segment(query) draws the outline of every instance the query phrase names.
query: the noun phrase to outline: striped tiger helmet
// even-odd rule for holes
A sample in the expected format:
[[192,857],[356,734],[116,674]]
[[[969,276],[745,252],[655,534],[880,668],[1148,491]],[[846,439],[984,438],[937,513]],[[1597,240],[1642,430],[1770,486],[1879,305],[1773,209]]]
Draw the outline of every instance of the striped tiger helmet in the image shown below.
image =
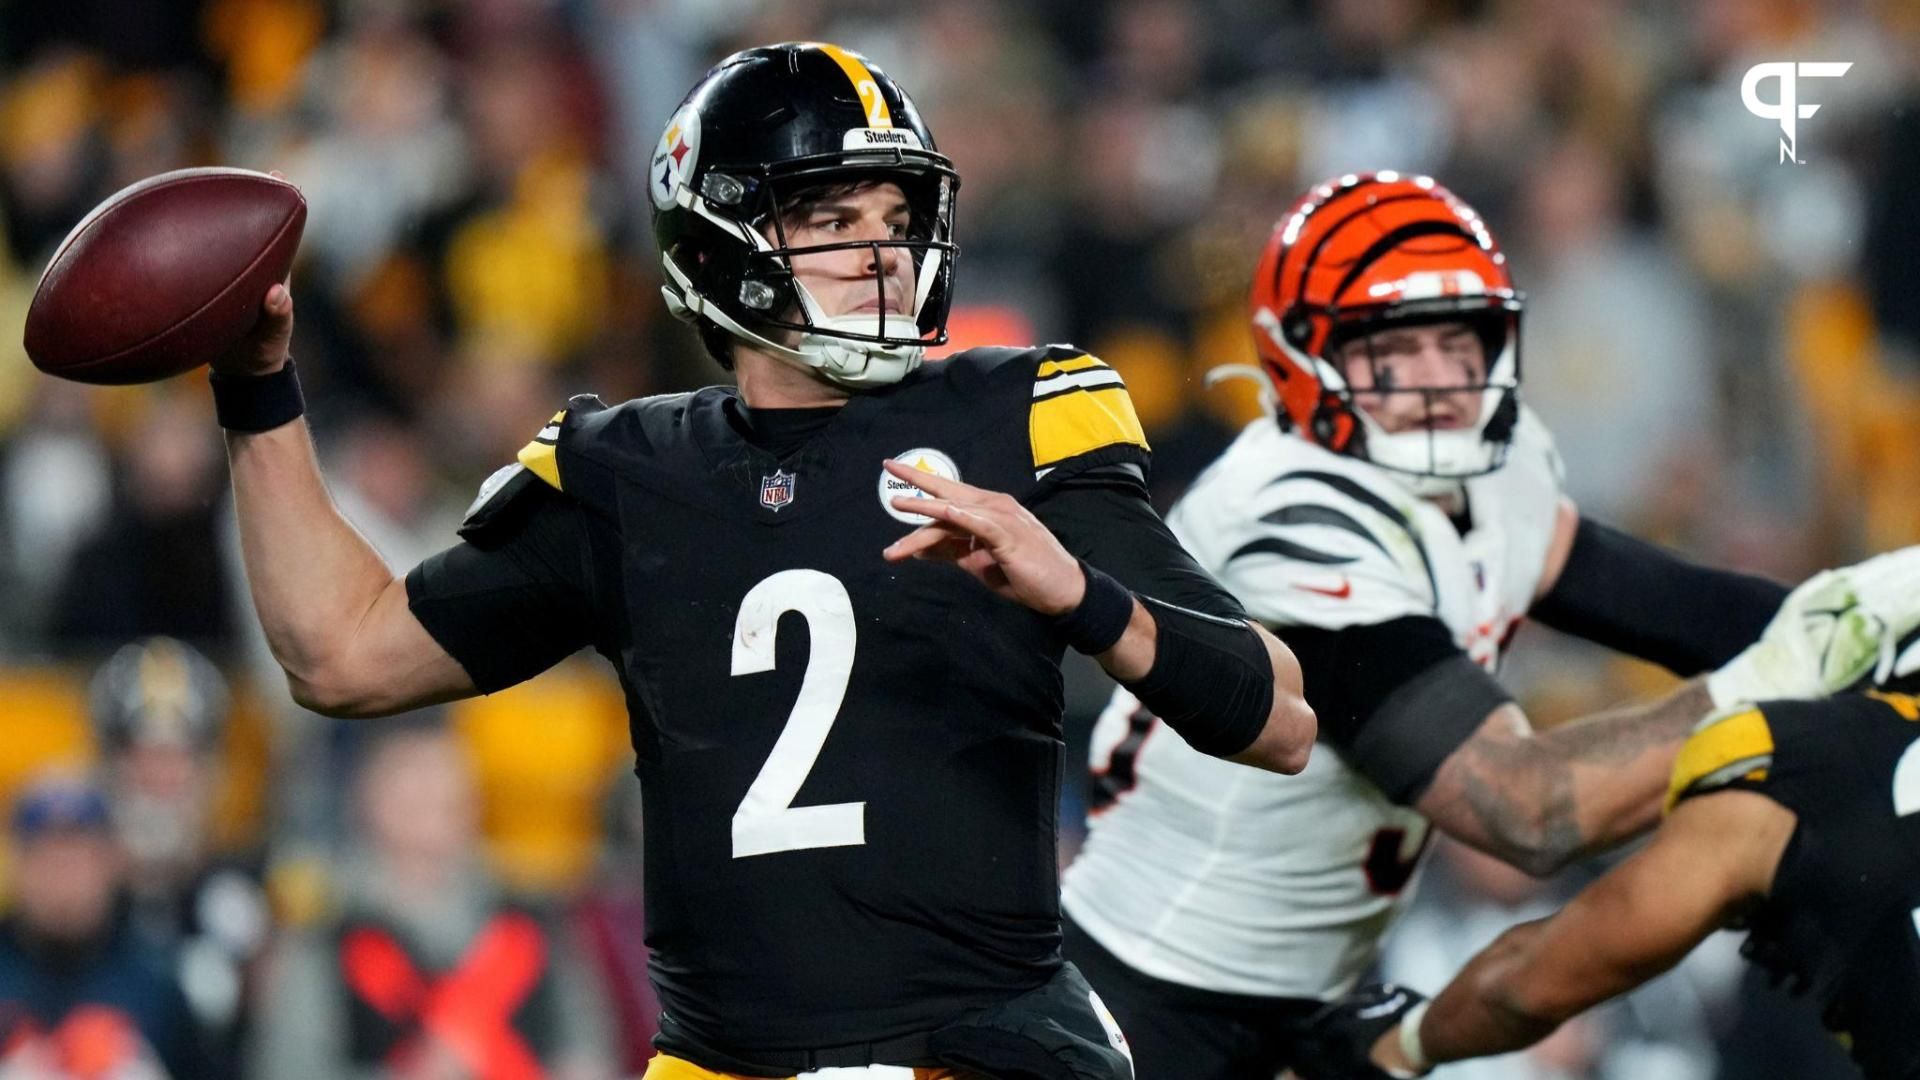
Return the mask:
[[[1335,452],[1349,454],[1389,469],[1422,494],[1435,494],[1504,465],[1518,415],[1520,294],[1513,289],[1504,254],[1475,210],[1430,178],[1385,171],[1330,179],[1314,187],[1275,225],[1251,288],[1251,314],[1262,370],[1273,386],[1275,412],[1282,425]],[[1450,431],[1430,426],[1390,433],[1357,402],[1338,357],[1341,346],[1394,327],[1457,321],[1471,325],[1484,348],[1484,378],[1448,387],[1398,387],[1377,378],[1367,393],[1421,393],[1430,407],[1436,393],[1480,392],[1480,409],[1474,422]]]

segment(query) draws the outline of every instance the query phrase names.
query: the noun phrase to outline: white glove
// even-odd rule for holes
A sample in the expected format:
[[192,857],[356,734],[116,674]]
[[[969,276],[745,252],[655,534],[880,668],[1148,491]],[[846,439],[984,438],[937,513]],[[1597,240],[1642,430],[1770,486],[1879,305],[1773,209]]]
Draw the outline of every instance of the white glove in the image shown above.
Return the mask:
[[1873,557],[1857,565],[1820,572],[1793,590],[1757,641],[1707,678],[1707,687],[1716,708],[1767,700],[1823,697],[1852,687],[1866,679],[1880,683],[1920,662],[1920,652],[1909,639],[1920,626],[1920,545]]

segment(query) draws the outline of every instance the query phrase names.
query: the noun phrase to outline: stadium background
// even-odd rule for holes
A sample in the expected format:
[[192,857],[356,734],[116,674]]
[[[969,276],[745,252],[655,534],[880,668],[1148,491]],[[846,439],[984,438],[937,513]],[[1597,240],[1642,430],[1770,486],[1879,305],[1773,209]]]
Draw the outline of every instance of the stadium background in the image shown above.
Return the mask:
[[[1582,509],[1700,557],[1787,577],[1920,538],[1920,479],[1912,421],[1920,395],[1920,3],[1864,0],[1504,0],[1070,0],[816,3],[790,0],[68,0],[0,5],[0,323],[17,328],[50,250],[88,208],[126,183],[170,168],[213,163],[280,169],[305,190],[312,212],[295,279],[299,357],[316,435],[339,502],[398,569],[445,544],[471,493],[573,392],[625,397],[693,387],[720,377],[661,304],[644,198],[646,160],[668,113],[709,62],[747,43],[821,37],[867,52],[907,86],[962,175],[955,344],[1071,340],[1124,372],[1156,450],[1156,497],[1168,501],[1256,409],[1249,384],[1203,389],[1208,367],[1250,360],[1244,283],[1272,220],[1311,181],[1368,167],[1430,172],[1476,205],[1504,242],[1527,300],[1524,394],[1556,431]],[[263,650],[237,569],[219,440],[202,377],[118,391],[68,385],[34,373],[10,331],[0,351],[0,792],[50,766],[92,758],[85,693],[89,668],[120,642],[156,632],[193,640],[233,679],[236,705],[212,772],[217,847],[259,854],[279,927],[248,979],[259,1017],[273,1017],[274,960],[321,924],[360,839],[356,753],[380,724],[340,725],[294,709]],[[598,912],[576,980],[589,1001],[635,999],[637,870],[624,713],[604,666],[579,659],[521,689],[404,722],[450,729],[476,788],[481,859],[492,874],[569,917]],[[1730,949],[1716,946],[1642,999],[1575,1026],[1527,1061],[1491,1065],[1483,1076],[1822,1076],[1834,1066],[1813,1025],[1743,979]],[[1390,968],[1430,984],[1503,923],[1543,909],[1585,875],[1541,887],[1446,850],[1391,955]],[[1528,628],[1508,669],[1533,714],[1559,718],[1659,686],[1661,677]],[[1799,165],[1777,161],[1778,126],[1742,108],[1739,77],[1753,62],[1851,60],[1846,77],[1801,84],[1820,113],[1799,125]],[[1077,670],[1074,729],[1080,739],[1103,690]],[[249,1075],[282,1075],[264,1050]]]

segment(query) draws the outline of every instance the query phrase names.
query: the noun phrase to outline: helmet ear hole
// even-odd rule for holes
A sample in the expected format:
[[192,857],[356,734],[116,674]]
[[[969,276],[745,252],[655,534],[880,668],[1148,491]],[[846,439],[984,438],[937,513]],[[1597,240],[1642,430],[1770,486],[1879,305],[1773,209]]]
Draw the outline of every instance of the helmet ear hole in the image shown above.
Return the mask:
[[1315,410],[1311,423],[1311,431],[1315,441],[1333,452],[1345,452],[1356,428],[1355,420],[1347,403],[1335,394],[1325,395]]
[[1289,310],[1282,320],[1281,326],[1283,335],[1289,344],[1298,349],[1304,350],[1310,341],[1313,333],[1313,327],[1309,316],[1303,311],[1296,307]]
[[1312,424],[1315,441],[1331,448],[1335,436],[1333,417],[1324,409],[1316,411]]

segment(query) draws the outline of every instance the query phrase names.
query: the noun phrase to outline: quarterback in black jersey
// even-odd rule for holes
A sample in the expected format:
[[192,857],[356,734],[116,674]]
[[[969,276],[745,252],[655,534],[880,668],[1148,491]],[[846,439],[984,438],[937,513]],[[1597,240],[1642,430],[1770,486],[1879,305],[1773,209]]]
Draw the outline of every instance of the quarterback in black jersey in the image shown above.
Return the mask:
[[1669,814],[1649,845],[1600,878],[1555,916],[1514,927],[1482,952],[1430,1003],[1400,987],[1372,987],[1325,1010],[1312,1026],[1310,1053],[1295,1069],[1308,1080],[1417,1076],[1438,1063],[1519,1050],[1547,1036],[1562,1022],[1667,970],[1716,929],[1745,929],[1749,935],[1741,952],[1815,1006],[1870,1080],[1903,1080],[1920,1074],[1920,821],[1920,745],[1919,648],[1909,645],[1900,676],[1881,688],[1816,700],[1732,706],[1703,720],[1677,757],[1668,798]]
[[1293,658],[1185,555],[1145,500],[1148,447],[1120,376],[1075,348],[977,349],[921,367],[924,347],[942,340],[953,279],[953,171],[900,87],[861,57],[827,44],[754,48],[723,61],[696,86],[663,132],[648,179],[671,312],[692,324],[738,385],[613,405],[576,397],[482,491],[453,546],[396,580],[331,507],[316,471],[285,356],[292,300],[276,285],[255,340],[215,365],[216,402],[228,431],[243,545],[255,606],[298,700],[332,715],[372,715],[510,686],[589,645],[614,664],[626,694],[646,810],[648,946],[663,1013],[651,1077],[784,1076],[826,1067],[904,1066],[939,1075],[1114,1080],[1132,1076],[1123,1035],[1060,949],[1055,807],[1062,770],[1060,657],[1068,647],[1090,654],[1201,751],[1285,773],[1303,768],[1316,731]]

